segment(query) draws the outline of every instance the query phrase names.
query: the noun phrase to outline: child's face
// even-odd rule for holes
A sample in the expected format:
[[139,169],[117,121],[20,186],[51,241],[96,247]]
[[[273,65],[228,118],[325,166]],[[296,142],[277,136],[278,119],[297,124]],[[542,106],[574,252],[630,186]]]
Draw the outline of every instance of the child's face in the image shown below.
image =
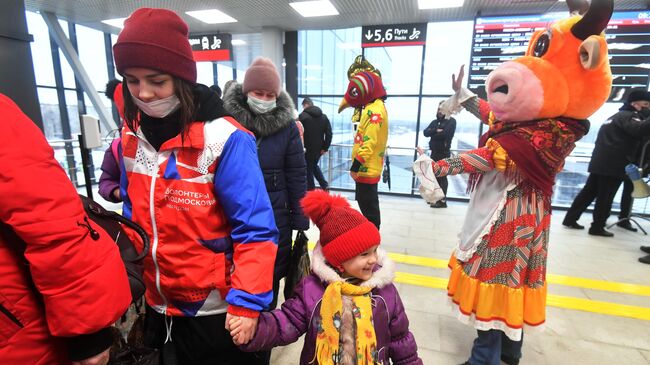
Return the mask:
[[350,277],[354,277],[365,281],[371,278],[373,274],[373,270],[377,262],[377,251],[378,245],[376,245],[351,259],[346,261],[341,264],[344,270],[344,274]]

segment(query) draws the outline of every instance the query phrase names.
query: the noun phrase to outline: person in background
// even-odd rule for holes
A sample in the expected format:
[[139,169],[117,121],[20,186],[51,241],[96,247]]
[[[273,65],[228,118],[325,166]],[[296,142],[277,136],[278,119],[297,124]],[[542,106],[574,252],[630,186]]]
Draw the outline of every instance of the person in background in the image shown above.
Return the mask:
[[259,161],[264,178],[267,192],[273,206],[275,221],[280,234],[273,281],[274,293],[271,308],[276,307],[279,288],[279,282],[287,273],[291,251],[293,230],[308,230],[309,221],[302,211],[300,200],[306,192],[306,174],[303,147],[293,114],[294,106],[288,94],[281,89],[281,80],[276,67],[269,58],[256,58],[247,70],[243,83],[228,87],[223,99],[226,110],[256,136]]
[[[610,122],[603,124],[599,131],[588,170],[590,173],[584,186],[575,198],[563,221],[565,227],[575,229],[584,229],[584,226],[577,223],[581,215],[594,200],[596,201],[593,213],[593,220],[588,234],[606,237],[611,237],[615,235],[605,229],[606,221],[610,214],[613,199],[619,187],[626,177],[625,166],[631,163],[636,163],[636,154],[640,144],[640,138],[650,137],[650,92],[638,89],[632,91],[628,96],[626,101],[619,111],[610,118]],[[632,228],[629,221],[621,222],[624,228]]]
[[[101,167],[102,173],[100,176],[98,193],[106,200],[111,202],[118,203],[122,201],[119,187],[120,181],[120,172],[118,151],[121,138],[118,136],[112,140],[105,152]],[[105,95],[114,103],[120,117],[119,126],[119,130],[121,130],[124,117],[123,85],[121,81],[114,79],[107,82]]]
[[302,101],[303,111],[299,117],[305,129],[305,156],[307,171],[307,189],[312,191],[315,187],[314,178],[316,178],[321,189],[328,190],[329,185],[324,176],[318,164],[321,156],[328,152],[332,138],[332,131],[330,121],[320,108],[314,105],[312,99],[308,97]]
[[285,346],[296,341],[305,333],[304,342],[299,364],[376,364],[419,365],[424,364],[418,356],[416,340],[409,329],[409,321],[399,294],[393,282],[395,265],[380,247],[381,238],[378,229],[361,214],[350,206],[346,199],[340,196],[331,196],[325,191],[318,190],[307,193],[302,202],[304,209],[320,230],[320,239],[313,252],[312,273],[301,281],[296,288],[296,295],[285,302],[280,309],[262,313],[256,333],[250,338],[241,334],[236,320],[230,323],[231,331],[235,341],[246,351],[258,351],[278,346]]
[[[124,77],[125,125],[122,132],[120,163],[123,168],[121,182],[124,215],[142,227],[152,237],[151,254],[144,258],[144,279],[146,287],[145,345],[162,350],[164,360],[175,356],[180,364],[260,364],[261,356],[241,352],[233,343],[226,326],[229,318],[241,318],[244,333],[252,334],[260,311],[267,309],[272,297],[272,275],[278,235],[270,202],[264,191],[264,182],[257,159],[254,137],[226,112],[218,95],[206,86],[196,83],[196,66],[188,39],[188,25],[175,13],[165,9],[141,8],[132,13],[125,21],[113,50],[117,72]],[[138,248],[142,248],[141,242],[133,232],[127,231]]]
[[218,96],[220,99],[222,96],[222,90],[217,84],[213,84],[215,85],[210,86],[210,89],[215,92]]
[[[429,146],[432,160],[437,161],[450,157],[451,143],[455,133],[456,127],[456,121],[453,117],[445,118],[439,107],[435,119],[431,122],[428,127],[424,129],[423,133],[425,137],[430,137]],[[447,176],[442,176],[436,178],[445,195],[445,198],[430,205],[433,208],[447,208],[446,198],[448,187],[448,180]]]
[[107,363],[113,338],[110,326],[124,314],[131,301],[130,289],[125,269],[118,248],[108,234],[89,220],[73,185],[55,158],[53,151],[40,130],[8,97],[0,94],[0,117],[3,122],[3,132],[0,136],[0,158],[4,162],[0,174],[0,293],[0,364],[26,364],[103,365]]
[[[632,232],[638,232],[637,228],[633,227],[630,221],[634,199],[633,199],[632,194],[634,190],[634,186],[628,175],[623,181],[623,188],[621,196],[620,211],[618,216],[619,220],[616,224],[617,226]],[[635,164],[642,169],[642,176],[648,176],[648,161],[650,150],[650,148],[646,148],[646,152],[642,149],[650,142],[650,135],[642,138],[639,143],[635,159]]]

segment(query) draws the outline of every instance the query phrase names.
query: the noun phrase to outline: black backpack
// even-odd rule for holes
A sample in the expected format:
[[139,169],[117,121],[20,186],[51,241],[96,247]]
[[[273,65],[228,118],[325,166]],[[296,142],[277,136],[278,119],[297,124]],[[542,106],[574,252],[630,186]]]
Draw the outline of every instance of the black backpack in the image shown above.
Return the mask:
[[[132,301],[135,302],[144,295],[145,287],[142,277],[143,273],[142,259],[148,254],[150,245],[149,237],[145,231],[138,225],[132,221],[117,213],[112,211],[108,211],[95,201],[82,195],[79,195],[88,216],[93,222],[103,228],[119,248],[121,257],[124,263],[128,276],[132,297]],[[138,254],[133,244],[124,231],[122,225],[128,227],[137,233],[141,237],[143,244],[143,248],[142,252]],[[92,237],[94,230],[91,230]]]
[[[142,278],[143,274],[142,260],[147,254],[149,250],[150,244],[149,238],[145,231],[138,225],[130,220],[112,211],[108,211],[91,199],[81,195],[79,195],[88,218],[106,231],[119,248],[121,257],[124,263],[128,277],[133,303],[144,295],[145,289],[144,283]],[[15,233],[8,224],[0,223],[0,235],[5,238],[5,242],[17,252],[24,260],[24,253],[26,245]],[[126,226],[132,229],[142,238],[143,248],[142,252],[138,254],[133,244],[123,230],[122,225]],[[98,232],[86,221],[84,225],[88,228],[91,238],[96,240],[100,237],[100,233]],[[29,264],[25,260],[25,265]]]

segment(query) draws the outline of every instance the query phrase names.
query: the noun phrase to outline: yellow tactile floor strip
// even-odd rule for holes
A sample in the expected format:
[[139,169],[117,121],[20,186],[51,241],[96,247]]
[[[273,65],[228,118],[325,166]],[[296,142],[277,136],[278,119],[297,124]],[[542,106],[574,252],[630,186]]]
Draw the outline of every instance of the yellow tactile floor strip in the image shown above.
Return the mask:
[[[583,278],[559,275],[551,274],[547,274],[547,283],[552,284],[575,287],[594,290],[605,291],[623,294],[628,294],[640,296],[650,296],[650,286],[623,283]],[[433,258],[395,253],[388,253],[388,256],[394,261],[398,263],[413,265],[438,269],[443,269],[447,268],[448,260],[437,259]],[[313,249],[314,243],[309,244],[310,249]]]
[[[577,310],[601,314],[644,320],[650,320],[650,308],[619,304],[578,298],[549,294],[547,296],[547,305],[565,309]],[[400,283],[437,289],[446,289],[447,285],[447,279],[416,274],[397,272],[395,282]]]
[[[547,305],[559,308],[584,311],[588,312],[644,320],[650,320],[650,308],[564,296],[547,294]],[[588,289],[643,296],[650,296],[650,286],[622,283],[559,275],[547,274],[547,283]],[[449,279],[402,272],[397,272],[395,282],[424,287],[445,290]],[[397,263],[440,269],[447,268],[447,260],[393,253],[388,253],[389,257]],[[314,244],[310,243],[310,249],[313,249]]]

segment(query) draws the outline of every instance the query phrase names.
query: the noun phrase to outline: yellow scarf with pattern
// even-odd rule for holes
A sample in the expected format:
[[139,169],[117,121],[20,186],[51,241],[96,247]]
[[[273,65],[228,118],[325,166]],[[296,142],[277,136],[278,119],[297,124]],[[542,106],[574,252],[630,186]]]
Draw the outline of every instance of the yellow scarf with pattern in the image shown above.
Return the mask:
[[370,292],[373,288],[358,286],[345,282],[337,281],[328,285],[324,293],[320,308],[321,322],[318,331],[316,342],[316,357],[318,365],[333,365],[340,364],[342,356],[340,345],[340,331],[342,320],[343,301],[342,295],[350,296],[353,302],[352,313],[356,323],[356,356],[358,365],[377,364],[377,347],[375,331],[373,326],[371,296]]

